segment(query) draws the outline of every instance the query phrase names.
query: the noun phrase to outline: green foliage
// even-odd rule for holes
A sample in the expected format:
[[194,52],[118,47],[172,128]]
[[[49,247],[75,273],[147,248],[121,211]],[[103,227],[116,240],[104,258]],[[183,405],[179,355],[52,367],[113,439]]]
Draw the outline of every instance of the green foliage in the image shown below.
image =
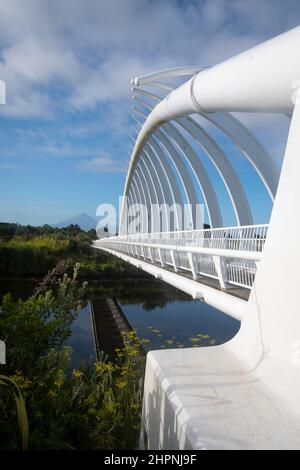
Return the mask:
[[17,411],[18,424],[21,443],[21,447],[24,451],[28,449],[28,438],[29,434],[27,413],[24,399],[20,390],[16,382],[11,378],[4,375],[0,375],[0,385],[5,386],[9,386],[13,385],[14,389],[17,390],[13,394]]
[[96,231],[92,229],[88,231],[84,231],[77,225],[72,224],[67,227],[61,228],[52,227],[47,224],[38,227],[34,227],[29,225],[25,226],[19,224],[11,223],[0,223],[0,239],[5,240],[9,240],[15,236],[23,237],[28,240],[37,237],[46,235],[50,235],[55,237],[68,238],[76,236],[80,237],[81,239],[85,239],[92,240],[96,238]]
[[113,278],[124,277],[124,274],[131,277],[140,277],[141,273],[136,268],[132,267],[110,255],[92,248],[91,244],[97,237],[95,230],[83,231],[76,225],[71,225],[66,228],[54,228],[47,225],[40,227],[23,226],[16,224],[10,224],[0,223],[0,276],[17,278],[22,277],[35,276],[39,277],[44,275],[59,262],[67,258],[71,258],[81,263],[81,271],[80,275],[82,279],[96,279],[108,277]]
[[0,248],[3,248],[5,246],[9,248],[24,249],[28,248],[34,250],[45,250],[51,253],[55,253],[68,250],[70,244],[70,240],[58,240],[52,237],[48,236],[41,236],[31,239],[27,240],[22,237],[18,236],[13,238],[9,241],[5,243],[0,242]]
[[[17,391],[14,402],[11,392],[7,386],[0,387],[0,448],[20,449],[18,431],[21,432],[23,448],[34,449],[125,449],[136,447],[139,433],[142,396],[142,386],[144,367],[144,354],[135,332],[124,334],[124,349],[117,351],[117,362],[108,362],[104,356],[97,362],[77,370],[70,371],[71,348],[64,345],[70,331],[70,327],[80,307],[85,291],[85,286],[78,283],[78,266],[76,266],[72,278],[65,275],[53,286],[53,280],[59,269],[50,274],[33,295],[28,300],[14,302],[9,295],[5,296],[0,307],[0,324],[1,338],[6,341],[7,363],[3,368],[11,384],[15,384]],[[27,414],[29,425],[29,439],[26,424]],[[52,288],[46,289],[47,282]]]
[[73,276],[70,278],[65,274],[58,284],[56,294],[51,289],[44,294],[31,296],[26,300],[22,300],[14,301],[10,294],[5,295],[2,301],[0,317],[0,328],[2,339],[6,342],[7,354],[7,366],[5,366],[6,372],[19,369],[25,372],[29,372],[31,367],[40,355],[44,354],[51,346],[60,346],[63,342],[70,334],[70,327],[81,306],[81,298],[86,285],[79,286],[77,281],[79,265],[75,265]]

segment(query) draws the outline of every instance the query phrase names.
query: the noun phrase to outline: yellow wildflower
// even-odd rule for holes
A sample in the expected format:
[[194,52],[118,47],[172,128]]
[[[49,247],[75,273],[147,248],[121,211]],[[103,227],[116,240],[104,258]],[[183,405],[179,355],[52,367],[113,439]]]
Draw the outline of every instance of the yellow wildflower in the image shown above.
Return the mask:
[[73,372],[73,376],[76,378],[80,379],[82,375],[82,374],[83,373],[78,370],[74,369]]
[[124,380],[120,380],[116,382],[116,386],[120,389],[122,389],[126,387],[127,386],[127,382]]

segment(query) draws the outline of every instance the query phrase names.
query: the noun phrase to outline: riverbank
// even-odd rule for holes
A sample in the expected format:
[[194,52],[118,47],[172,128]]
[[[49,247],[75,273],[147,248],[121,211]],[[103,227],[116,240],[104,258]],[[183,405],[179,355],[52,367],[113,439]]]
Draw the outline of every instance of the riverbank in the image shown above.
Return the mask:
[[[194,301],[190,297],[161,281],[153,278],[144,280],[125,278],[116,280],[108,279],[90,281],[81,295],[80,284],[64,280],[63,273],[56,287],[48,276],[39,286],[40,295],[35,294],[38,282],[29,280],[5,281],[0,282],[0,297],[6,292],[11,292],[11,297],[0,302],[2,310],[0,329],[7,341],[8,365],[4,372],[16,382],[22,392],[27,407],[30,433],[28,446],[32,449],[66,448],[87,449],[133,449],[137,444],[142,398],[142,387],[144,356],[143,350],[191,347],[203,347],[225,342],[232,338],[239,328],[238,322],[199,301]],[[102,356],[98,362],[95,353],[93,326],[89,306],[91,301],[101,303],[107,298],[112,299],[134,330],[125,336],[125,352],[119,347],[113,362],[109,362]],[[4,425],[0,433],[2,441],[1,447],[20,448],[20,444],[11,436],[17,436],[17,421],[14,414],[14,404],[12,399],[9,406],[2,410],[0,416]],[[107,331],[102,331],[103,316],[100,310],[99,327],[102,346],[104,349],[104,339],[110,343]],[[75,316],[71,298],[80,294],[80,307]],[[0,397],[7,399],[5,387],[0,388]],[[55,337],[49,327],[49,318],[55,330]],[[78,400],[71,400],[75,393]],[[99,388],[103,389],[99,400]]]
[[77,226],[71,226],[61,229],[48,226],[34,227],[0,223],[0,279],[12,280],[21,279],[30,279],[37,280],[41,279],[60,262],[69,261],[71,266],[79,262],[81,267],[79,277],[83,280],[123,279],[124,277],[138,279],[146,278],[150,279],[149,275],[138,270],[134,267],[108,254],[92,248],[92,243],[97,237],[95,230],[83,231]]
[[[1,370],[0,401],[6,405],[0,408],[0,418],[2,425],[0,431],[0,449],[7,449],[129,449],[136,448],[139,433],[142,398],[142,383],[144,368],[144,357],[141,353],[140,343],[134,332],[128,333],[124,341],[124,351],[120,351],[116,362],[110,362],[103,356],[76,367],[70,367],[72,351],[70,343],[74,326],[86,305],[86,284],[78,281],[78,265],[70,278],[64,274],[57,280],[46,277],[32,296],[28,296],[25,300],[15,300],[9,295],[4,297],[0,303],[0,322],[1,338],[5,339],[7,359]],[[84,336],[88,325],[87,316],[82,324]]]

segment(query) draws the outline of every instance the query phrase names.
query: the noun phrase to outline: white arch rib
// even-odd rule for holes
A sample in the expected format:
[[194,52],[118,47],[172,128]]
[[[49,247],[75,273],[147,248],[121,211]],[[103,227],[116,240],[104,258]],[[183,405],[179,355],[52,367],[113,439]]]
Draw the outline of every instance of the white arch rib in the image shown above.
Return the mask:
[[[184,117],[176,120],[187,132],[191,134],[208,156],[216,168],[223,181],[231,200],[238,225],[252,225],[252,217],[251,212],[247,198],[239,179],[224,153],[218,145],[197,123],[186,117]],[[134,109],[145,117],[146,117],[144,113],[136,107]],[[150,107],[146,102],[145,105]]]
[[173,163],[184,190],[192,223],[192,228],[201,228],[197,226],[197,215],[196,210],[198,201],[197,196],[192,179],[185,166],[183,163],[178,151],[172,144],[165,134],[158,129],[152,136],[153,140],[157,135],[157,137],[163,146],[167,154]]
[[[151,202],[151,198],[149,190],[147,181],[143,179],[140,169],[141,168],[137,165],[135,169],[135,173],[139,181],[139,184],[143,191],[144,196],[145,200],[145,204],[147,209],[147,232],[151,232],[152,221]],[[144,180],[144,185],[143,183]]]
[[[297,57],[297,51],[300,38],[300,27],[297,27],[273,39],[208,69],[203,70],[179,87],[174,90],[156,106],[147,118],[136,141],[131,160],[128,175],[129,179],[136,160],[145,142],[155,129],[167,121],[198,112],[234,111],[255,112],[266,111],[286,113],[291,113],[294,106],[291,96],[291,87],[296,77],[300,76],[300,61],[289,62],[291,56]],[[125,195],[128,190],[128,177],[125,184]],[[277,77],[276,81],[272,79],[275,75]],[[139,84],[138,80],[134,80],[135,84]],[[158,77],[152,76],[152,80]]]
[[148,149],[144,149],[143,153],[144,156],[143,160],[145,165],[151,174],[152,179],[157,193],[158,199],[158,203],[159,207],[162,207],[161,216],[162,214],[162,219],[160,223],[160,231],[164,226],[166,231],[170,231],[169,219],[164,207],[168,205],[165,192],[167,186],[167,182],[166,182],[160,166],[159,165],[155,166],[153,160],[152,156],[153,155],[149,156]]
[[[219,227],[223,226],[222,217],[215,190],[205,169],[197,155],[187,141],[177,129],[170,123],[165,123],[160,129],[161,132],[173,139],[180,151],[183,155],[191,169],[196,179],[204,200],[208,215],[209,223],[211,227]],[[139,131],[134,127],[135,132],[139,133]],[[143,124],[139,123],[140,127]],[[157,133],[156,129],[155,133]]]
[[139,159],[137,165],[140,169],[143,176],[146,182],[147,187],[151,196],[151,232],[156,232],[160,231],[160,221],[159,204],[159,200],[156,187],[153,180],[151,173],[148,168],[143,159],[143,153]]
[[[270,155],[263,146],[245,126],[235,117],[232,114],[223,112],[213,113],[199,112],[197,113],[210,122],[220,130],[236,144],[252,165],[264,184],[269,194],[272,201],[274,201],[277,189],[279,177],[279,171]],[[157,95],[133,86],[132,91],[148,97],[159,102],[163,99]],[[175,89],[174,85],[162,84],[158,82],[148,82],[146,86],[155,87],[171,91]]]
[[[181,194],[178,184],[171,167],[166,156],[161,148],[153,139],[149,139],[145,146],[151,156],[154,156],[159,163],[162,173],[167,184],[163,184],[163,191],[165,195],[164,200],[164,204],[167,204],[161,209],[166,212],[166,216],[168,219],[169,215],[168,207],[174,207],[174,213],[176,220],[177,228],[181,227],[181,216],[180,209],[183,205]],[[172,221],[172,229],[174,229],[174,225]],[[136,119],[137,124],[141,123]]]
[[[166,206],[163,208],[166,212],[166,217],[169,218],[168,207],[176,206],[178,204],[182,205],[182,201],[180,191],[175,177],[162,151],[160,151],[158,145],[151,139],[146,143],[145,142],[145,147],[148,151],[148,153],[151,158],[155,157],[157,162],[159,163],[158,169],[164,177],[166,184],[163,184],[163,190],[165,194],[165,200]],[[179,225],[178,214],[175,209],[176,223],[177,221],[177,228]],[[171,231],[175,231],[174,222],[172,222],[171,227]]]
[[[176,143],[186,160],[195,176],[203,197],[207,211],[209,220],[211,227],[220,227],[223,225],[221,213],[216,194],[212,184],[204,166],[202,164],[198,156],[176,127],[170,123],[165,123],[161,129],[168,135],[172,137]],[[143,124],[139,123],[140,127]]]
[[[133,177],[133,181],[135,184],[139,198],[139,203],[143,206],[147,206],[144,191],[142,186],[140,186],[138,175],[136,169],[135,170]],[[144,209],[139,208],[143,210],[140,212],[141,222],[141,232],[143,233],[148,232],[148,220],[145,213]]]

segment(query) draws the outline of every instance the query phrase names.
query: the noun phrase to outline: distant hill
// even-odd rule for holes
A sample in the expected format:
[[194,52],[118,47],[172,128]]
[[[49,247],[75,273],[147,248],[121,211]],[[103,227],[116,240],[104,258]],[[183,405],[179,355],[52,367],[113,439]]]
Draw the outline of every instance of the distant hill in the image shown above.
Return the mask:
[[96,229],[97,221],[92,217],[85,213],[81,213],[71,218],[64,221],[62,221],[52,225],[54,227],[59,228],[63,228],[73,224],[73,225],[77,225],[83,230],[85,230]]

